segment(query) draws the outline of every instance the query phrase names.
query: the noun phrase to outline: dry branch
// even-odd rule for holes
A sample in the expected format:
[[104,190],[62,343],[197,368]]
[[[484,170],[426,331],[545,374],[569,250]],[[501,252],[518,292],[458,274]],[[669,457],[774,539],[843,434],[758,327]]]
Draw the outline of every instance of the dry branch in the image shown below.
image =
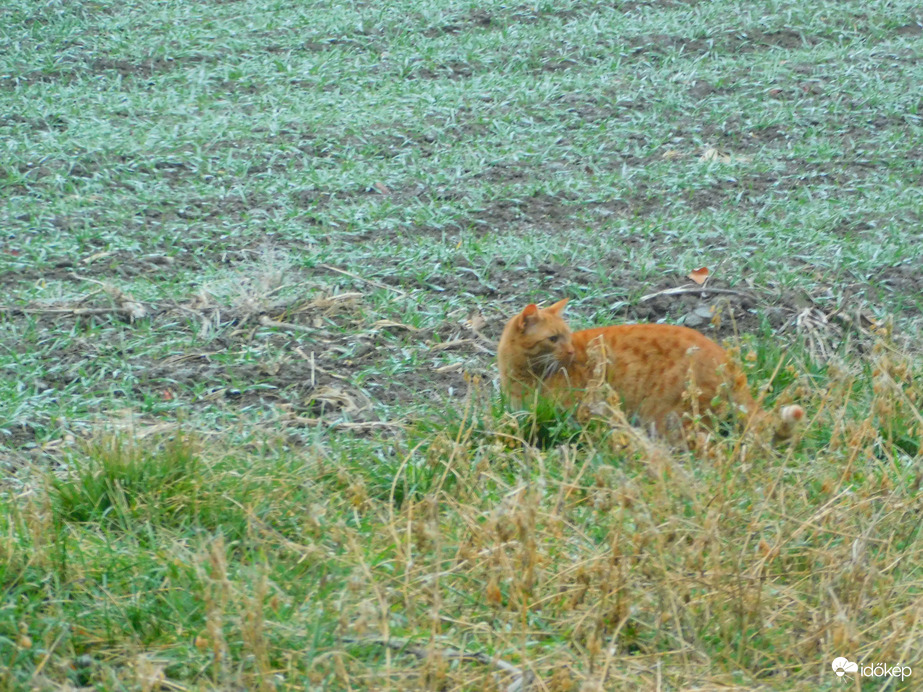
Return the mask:
[[490,354],[494,354],[494,351],[478,339],[472,338],[467,338],[463,339],[457,339],[432,345],[429,350],[435,352],[457,348],[464,346],[470,345],[482,352]]
[[322,418],[311,418],[293,415],[282,418],[283,421],[305,426],[324,426],[331,429],[344,430],[366,430],[387,428],[396,429],[402,429],[406,426],[403,422],[389,421],[345,422],[347,421],[335,422],[329,422]]
[[357,280],[398,294],[402,296],[407,296],[406,292],[391,286],[382,283],[356,274],[343,269],[326,264],[318,264],[317,266],[330,271],[348,276]]
[[310,355],[299,347],[295,347],[295,352],[311,364],[312,372],[312,387],[313,385],[313,379],[315,371],[343,381],[351,381],[350,377],[333,372],[322,367],[316,364],[316,361],[313,350]]
[[140,312],[136,309],[124,307],[96,308],[82,308],[78,307],[70,308],[43,308],[39,307],[23,308],[8,306],[0,306],[0,313],[15,315],[43,314],[50,315],[71,315],[77,317],[82,316],[105,315],[117,315],[135,319],[146,314],[146,310]]
[[735,295],[755,300],[754,296],[748,292],[731,289],[727,289],[701,286],[685,286],[666,289],[642,296],[638,301],[640,303],[662,296],[672,295],[693,294],[706,294],[710,293]]
[[419,328],[392,320],[382,319],[372,324],[372,327],[377,330],[390,328],[406,330],[412,332],[420,332]]
[[316,333],[317,329],[301,325],[274,320],[264,315],[259,318],[260,324],[264,326],[306,333]]
[[328,312],[334,308],[340,307],[343,303],[347,303],[351,301],[357,301],[363,298],[364,294],[360,292],[348,292],[327,296],[321,297],[310,301],[293,312],[298,313],[318,309]]

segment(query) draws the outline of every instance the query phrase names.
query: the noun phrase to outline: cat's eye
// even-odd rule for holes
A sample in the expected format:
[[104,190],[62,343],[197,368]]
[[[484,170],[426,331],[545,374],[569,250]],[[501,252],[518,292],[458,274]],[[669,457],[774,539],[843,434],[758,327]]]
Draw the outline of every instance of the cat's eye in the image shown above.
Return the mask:
[[549,337],[547,339],[553,343],[557,343],[560,340],[561,336],[557,334],[556,334]]

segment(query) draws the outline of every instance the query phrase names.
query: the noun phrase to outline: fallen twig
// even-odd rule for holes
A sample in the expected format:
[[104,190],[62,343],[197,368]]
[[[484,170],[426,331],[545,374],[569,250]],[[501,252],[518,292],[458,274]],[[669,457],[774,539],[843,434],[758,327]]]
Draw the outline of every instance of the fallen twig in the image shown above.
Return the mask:
[[386,428],[403,429],[407,425],[401,422],[385,421],[349,422],[344,421],[338,422],[329,422],[322,418],[311,418],[293,415],[284,418],[284,421],[306,426],[324,426],[328,428],[342,430],[357,430]]
[[747,292],[730,289],[717,288],[702,286],[685,286],[666,289],[642,296],[638,301],[640,303],[662,296],[670,295],[693,294],[705,294],[709,293],[737,295],[755,300],[754,296]]
[[390,328],[406,330],[412,332],[419,332],[420,329],[411,325],[406,324],[386,319],[381,319],[372,324],[372,327],[377,330]]
[[13,315],[42,314],[67,314],[75,316],[100,315],[119,315],[133,317],[134,313],[131,309],[119,307],[105,308],[23,308],[8,306],[0,306],[0,313],[4,313]]
[[259,318],[260,324],[267,327],[272,327],[306,333],[316,333],[318,329],[301,325],[274,320],[264,315]]
[[317,266],[333,272],[342,274],[371,285],[394,292],[402,296],[407,296],[406,292],[388,285],[356,274],[343,269],[326,264],[318,264]]
[[493,354],[493,350],[481,342],[481,340],[486,341],[483,337],[479,340],[474,338],[457,339],[432,345],[429,351],[442,351],[469,345],[473,346],[484,353]]
[[465,364],[458,362],[436,368],[435,367],[435,372],[441,373],[454,372],[462,370]]
[[337,379],[349,382],[351,378],[328,370],[316,364],[314,353],[313,350],[309,356],[299,347],[295,347],[295,352],[299,354],[302,358],[310,363],[312,371],[311,380],[312,388],[315,383],[314,379],[315,371]]

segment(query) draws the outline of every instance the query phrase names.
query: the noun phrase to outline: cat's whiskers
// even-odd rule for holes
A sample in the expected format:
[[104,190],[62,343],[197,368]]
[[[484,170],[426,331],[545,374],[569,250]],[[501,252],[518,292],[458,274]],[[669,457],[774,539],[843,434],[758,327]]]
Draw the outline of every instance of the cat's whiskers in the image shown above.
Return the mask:
[[535,371],[541,371],[540,379],[546,379],[550,377],[560,370],[563,366],[554,353],[548,353],[542,354],[535,359],[534,364],[538,366]]

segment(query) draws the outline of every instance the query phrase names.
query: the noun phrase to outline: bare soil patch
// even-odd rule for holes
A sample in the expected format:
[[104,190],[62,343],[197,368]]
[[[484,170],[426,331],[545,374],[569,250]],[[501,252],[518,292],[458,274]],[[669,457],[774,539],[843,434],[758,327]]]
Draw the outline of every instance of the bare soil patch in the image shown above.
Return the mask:
[[212,64],[220,62],[225,56],[218,54],[207,55],[200,54],[175,57],[160,57],[137,60],[107,57],[95,59],[89,63],[89,68],[94,72],[102,72],[113,71],[124,77],[149,77],[196,64]]
[[67,82],[96,74],[101,75],[113,73],[127,79],[149,79],[159,75],[200,63],[216,64],[227,56],[217,54],[198,54],[194,55],[147,58],[142,59],[103,57],[90,59],[85,62],[75,61],[62,63],[49,70],[32,70],[13,75],[8,79],[0,81],[0,86],[60,81]]
[[[382,406],[418,406],[438,398],[461,398],[466,393],[465,369],[489,369],[490,342],[467,332],[463,325],[447,323],[433,330],[416,330],[388,320],[370,323],[363,315],[360,293],[286,304],[276,304],[262,308],[204,303],[201,297],[184,304],[146,305],[147,316],[142,320],[146,330],[169,330],[171,339],[185,333],[192,343],[202,344],[183,353],[156,358],[117,344],[132,343],[130,332],[138,325],[106,300],[42,306],[38,305],[7,311],[6,319],[30,318],[35,324],[37,342],[55,343],[54,334],[89,328],[110,335],[104,343],[83,338],[71,339],[46,355],[56,364],[40,380],[29,384],[39,391],[65,390],[84,382],[101,383],[88,387],[88,395],[103,387],[108,400],[180,402],[193,409],[276,410],[302,416],[344,416],[351,422],[379,420]],[[31,443],[46,420],[24,426],[7,444]],[[469,366],[439,369],[435,356],[448,350],[463,357]],[[423,366],[394,367],[392,361],[408,351],[423,353]],[[114,370],[125,373],[121,379],[109,379],[103,375]],[[268,355],[255,361],[243,355],[256,351]]]
[[923,304],[923,273],[917,263],[907,261],[900,264],[881,268],[869,281],[870,291],[884,304],[894,305],[894,296],[900,296],[909,300],[911,305],[904,305],[903,309],[919,315]]

